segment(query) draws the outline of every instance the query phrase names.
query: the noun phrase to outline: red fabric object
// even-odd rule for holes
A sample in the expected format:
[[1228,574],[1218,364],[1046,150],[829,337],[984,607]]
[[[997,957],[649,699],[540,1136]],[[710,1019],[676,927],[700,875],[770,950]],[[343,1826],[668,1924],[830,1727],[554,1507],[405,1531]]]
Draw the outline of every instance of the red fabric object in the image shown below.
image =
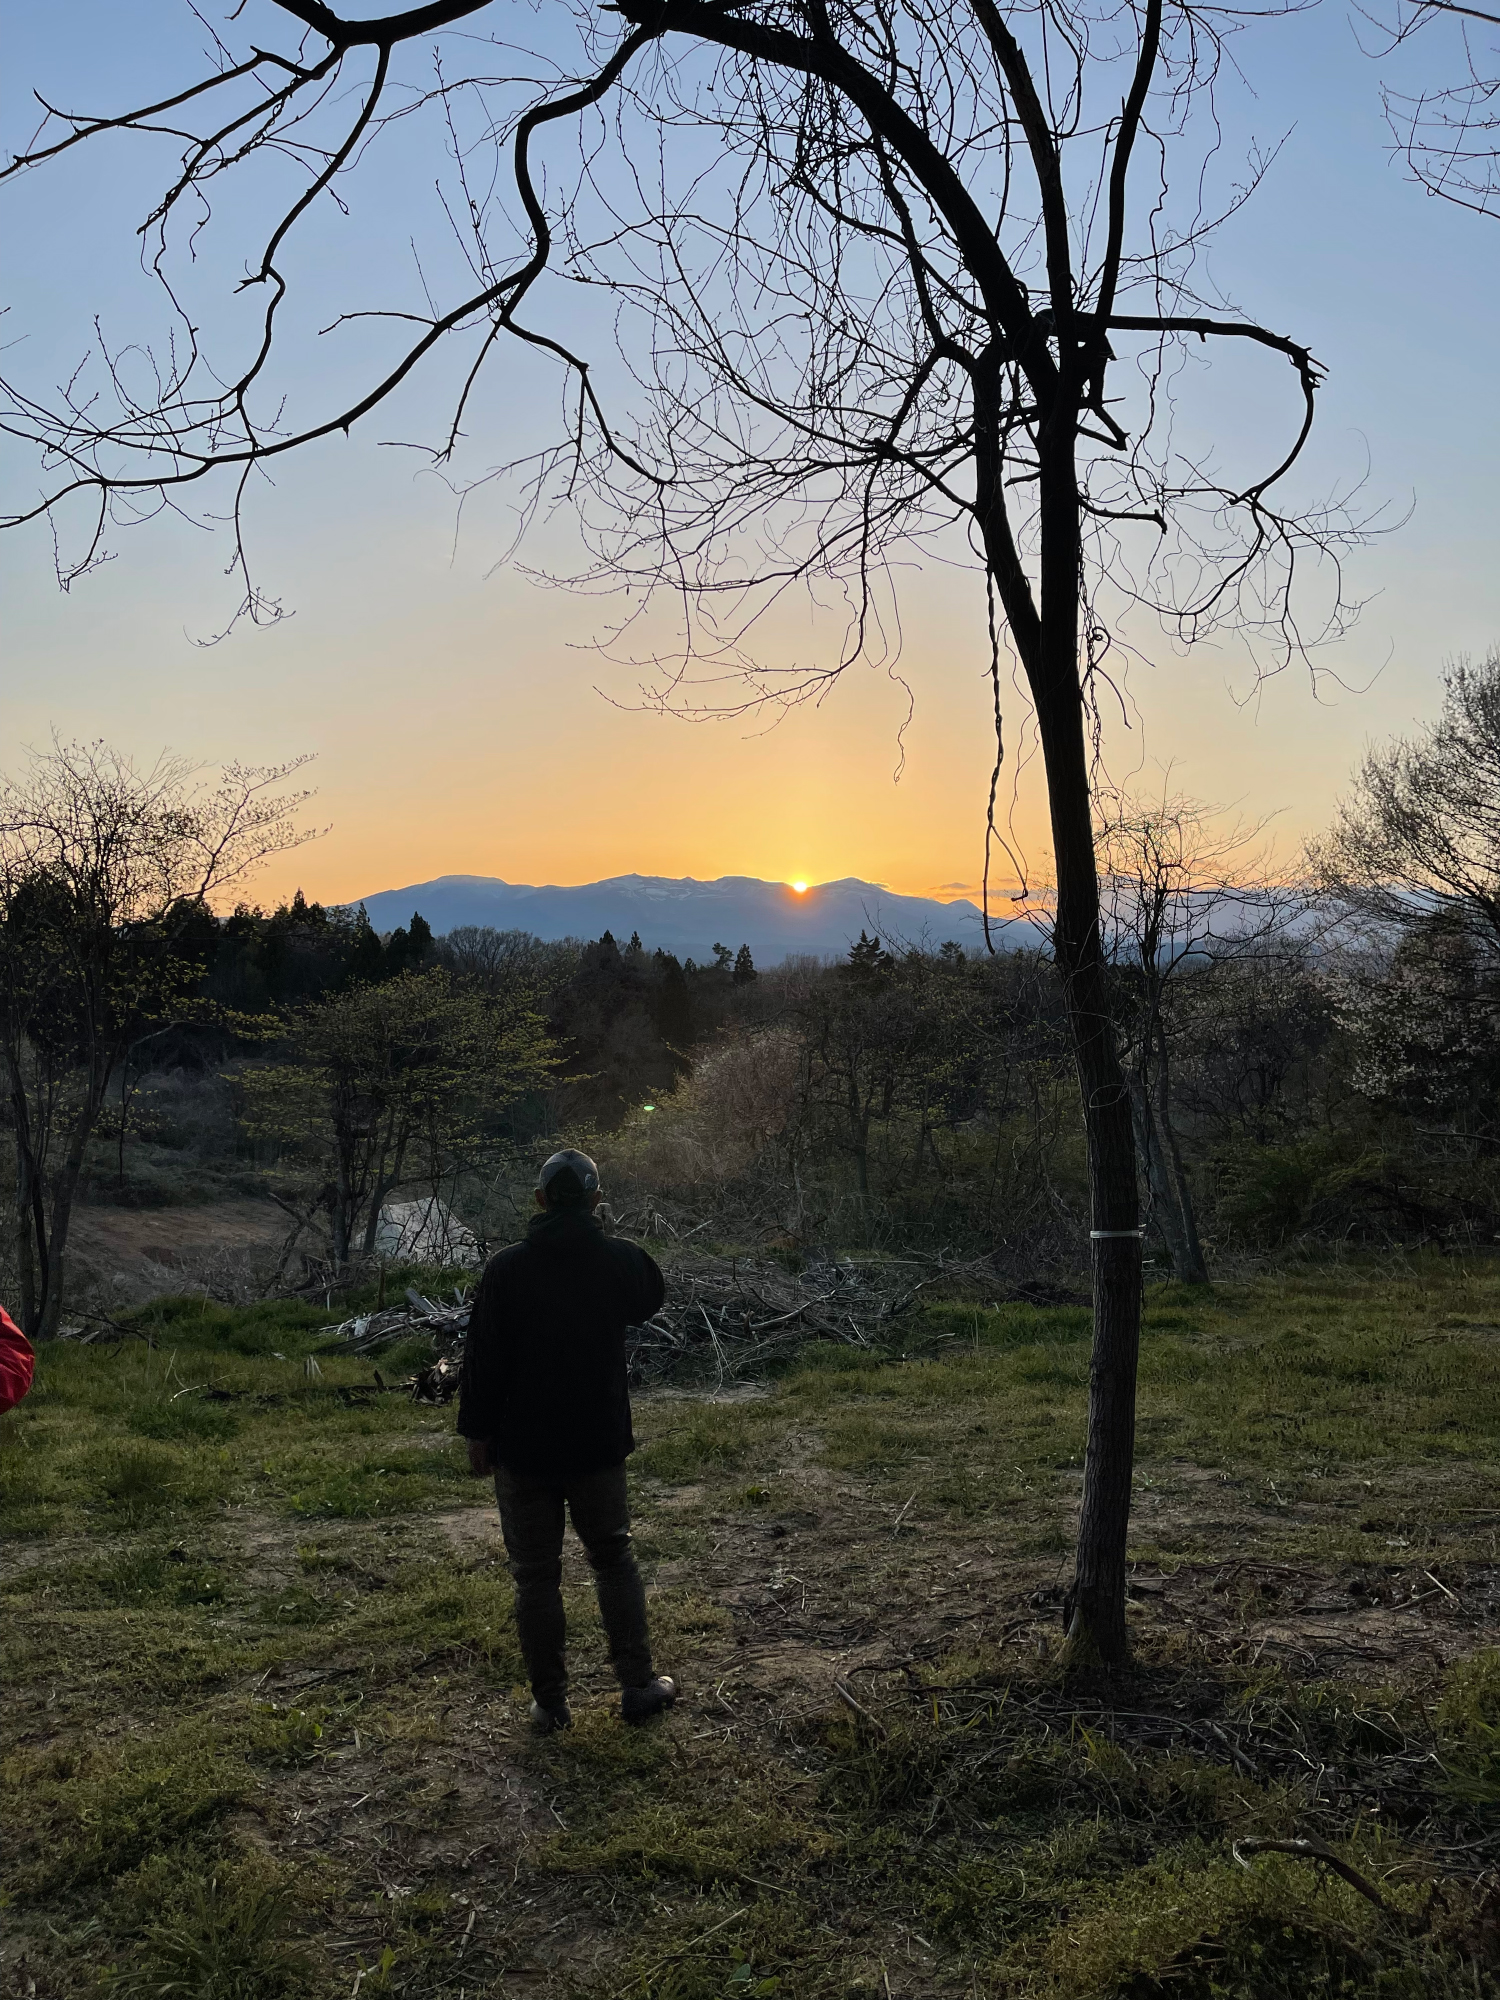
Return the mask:
[[32,1387],[35,1367],[35,1354],[31,1343],[5,1311],[0,1307],[0,1414],[13,1409],[26,1395]]

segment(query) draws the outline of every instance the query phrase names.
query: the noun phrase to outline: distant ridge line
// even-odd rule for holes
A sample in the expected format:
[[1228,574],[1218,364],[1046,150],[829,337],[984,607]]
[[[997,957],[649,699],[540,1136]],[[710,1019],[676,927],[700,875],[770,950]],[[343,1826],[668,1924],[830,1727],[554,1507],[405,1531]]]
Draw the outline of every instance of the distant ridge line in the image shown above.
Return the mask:
[[[842,956],[862,932],[878,934],[889,945],[939,946],[952,941],[974,949],[984,945],[982,917],[975,903],[904,895],[855,877],[811,885],[800,893],[789,884],[745,876],[671,878],[630,873],[580,885],[514,884],[497,877],[455,873],[399,888],[374,892],[360,899],[377,931],[390,931],[419,911],[437,935],[470,925],[527,930],[544,938],[597,937],[609,929],[622,944],[636,931],[646,946],[706,961],[715,943],[748,944],[758,962],[773,963],[793,955]],[[997,943],[1020,944],[1016,930],[1032,935],[1024,919],[990,920]]]

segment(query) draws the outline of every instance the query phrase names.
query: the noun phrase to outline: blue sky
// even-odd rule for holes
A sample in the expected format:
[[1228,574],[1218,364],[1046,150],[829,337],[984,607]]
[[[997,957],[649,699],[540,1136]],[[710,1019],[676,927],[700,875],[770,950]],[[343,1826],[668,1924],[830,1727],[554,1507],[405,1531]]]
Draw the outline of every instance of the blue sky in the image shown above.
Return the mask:
[[[115,538],[116,560],[61,594],[44,527],[0,538],[6,622],[0,725],[11,751],[57,728],[150,755],[164,744],[208,760],[315,752],[326,840],[294,864],[310,892],[336,899],[449,871],[575,881],[626,871],[882,880],[911,893],[976,879],[988,758],[982,597],[950,570],[914,568],[903,584],[903,667],[918,701],[899,784],[893,781],[905,694],[883,673],[858,670],[823,704],[780,725],[690,725],[639,710],[633,678],[591,649],[599,608],[498,565],[507,525],[499,495],[484,495],[457,527],[451,494],[404,455],[379,448],[385,423],[281,466],[250,512],[260,576],[295,615],[204,648],[232,605],[225,540],[170,520]],[[1454,53],[1447,30],[1383,65],[1361,53],[1374,31],[1327,4],[1238,38],[1248,86],[1226,96],[1226,149],[1285,140],[1262,190],[1216,241],[1210,271],[1222,291],[1266,324],[1308,343],[1330,370],[1304,480],[1312,494],[1356,478],[1399,526],[1350,559],[1350,589],[1366,606],[1351,636],[1324,655],[1320,689],[1293,671],[1255,692],[1231,652],[1176,657],[1162,644],[1130,670],[1135,725],[1108,743],[1113,773],[1170,765],[1183,789],[1280,819],[1288,843],[1320,825],[1365,739],[1401,730],[1434,708],[1443,661],[1500,643],[1495,338],[1500,292],[1497,227],[1425,196],[1391,159],[1379,88],[1439,73]],[[6,190],[7,364],[61,375],[99,311],[120,339],[155,311],[128,248],[155,181],[144,153],[120,141]],[[25,87],[92,109],[112,108],[189,63],[201,38],[177,0],[119,9],[88,0],[24,6],[6,5],[6,147],[26,137]],[[428,225],[430,174],[417,148],[395,146],[350,220],[325,216],[310,243],[310,316],[364,282],[375,245]],[[542,373],[510,362],[481,404],[476,449],[498,462],[529,436],[553,389]],[[1244,371],[1218,399],[1215,428],[1227,460],[1261,446],[1280,385]],[[196,281],[221,288],[232,274],[228,233],[207,243]],[[567,560],[569,529],[558,519],[527,552],[533,561]],[[1027,777],[1018,822],[1033,855],[1041,843],[1038,799]],[[798,656],[825,641],[813,619],[776,639]],[[6,490],[30,490],[36,474],[10,451]]]

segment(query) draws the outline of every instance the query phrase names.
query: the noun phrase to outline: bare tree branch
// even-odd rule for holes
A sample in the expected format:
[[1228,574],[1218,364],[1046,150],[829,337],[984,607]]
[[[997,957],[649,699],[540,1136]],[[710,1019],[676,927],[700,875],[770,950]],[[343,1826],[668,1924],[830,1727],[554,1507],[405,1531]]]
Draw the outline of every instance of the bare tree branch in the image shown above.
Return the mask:
[[[900,570],[925,558],[977,567],[985,582],[997,758],[986,827],[986,901],[1005,741],[999,665],[1002,630],[1029,698],[1045,768],[1057,886],[1050,927],[1071,1026],[1089,1149],[1097,1322],[1070,1646],[1077,1656],[1121,1659],[1140,1295],[1140,1207],[1129,1083],[1120,1065],[1102,925],[1093,810],[1103,725],[1100,710],[1143,613],[1185,643],[1233,633],[1263,672],[1300,660],[1346,617],[1338,552],[1369,530],[1343,502],[1272,504],[1305,450],[1322,372],[1305,347],[1199,295],[1193,265],[1209,226],[1199,177],[1220,142],[1213,97],[1231,16],[1155,0],[765,0],[621,0],[607,22],[579,3],[576,58],[527,57],[535,75],[490,74],[487,56],[459,75],[415,46],[457,28],[467,61],[501,13],[495,0],[452,0],[355,22],[316,0],[272,0],[279,14],[327,45],[317,61],[220,48],[215,74],[133,117],[76,122],[68,140],[203,118],[149,224],[174,330],[163,352],[106,341],[53,393],[16,380],[0,388],[0,426],[35,455],[52,485],[9,515],[19,525],[86,496],[84,567],[100,558],[107,527],[170,506],[215,474],[229,484],[245,608],[259,615],[239,510],[251,474],[396,402],[420,362],[446,353],[450,399],[425,451],[460,496],[502,480],[525,528],[544,509],[565,504],[587,554],[562,580],[612,602],[601,643],[641,676],[643,700],[693,716],[819,700],[857,661],[900,674]],[[288,300],[292,255],[398,122],[434,116],[443,163],[436,235],[457,245],[449,288],[417,253],[417,294],[385,293],[394,351],[309,410],[278,392],[277,361],[300,355]],[[188,197],[210,227],[214,181],[269,156],[297,165],[244,285],[266,287],[246,362],[215,371],[169,247]],[[1194,338],[1220,358],[1245,341],[1282,355],[1298,374],[1301,422],[1290,450],[1234,473],[1173,442],[1174,360]],[[478,386],[506,341],[557,364],[566,400],[558,428],[476,471],[466,453]],[[812,657],[783,643],[777,624],[796,596],[832,616],[834,643]],[[610,393],[576,307],[581,295],[609,306]],[[532,144],[543,130],[573,133],[573,154],[542,178]],[[350,295],[322,324],[373,329],[382,311]],[[1309,569],[1324,595],[1312,620],[1303,606]]]

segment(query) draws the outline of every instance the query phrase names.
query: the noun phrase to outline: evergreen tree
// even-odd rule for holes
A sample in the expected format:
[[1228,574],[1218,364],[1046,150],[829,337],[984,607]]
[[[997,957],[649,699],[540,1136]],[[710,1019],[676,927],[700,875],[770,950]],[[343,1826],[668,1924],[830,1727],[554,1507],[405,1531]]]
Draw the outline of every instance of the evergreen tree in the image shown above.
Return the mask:
[[675,956],[658,951],[656,955],[660,976],[655,996],[655,1024],[661,1040],[674,1050],[680,1050],[692,1040],[693,1028],[690,996],[684,969]]
[[758,975],[748,943],[742,943],[734,960],[732,978],[735,985],[745,985],[757,979]]
[[730,973],[734,959],[734,954],[730,947],[716,941],[712,947],[715,962],[714,970],[724,973]]
[[361,904],[355,917],[353,938],[347,961],[347,977],[351,985],[366,984],[378,981],[383,977],[385,969],[385,955],[381,943],[370,922],[365,906]]
[[271,921],[285,927],[310,927],[325,928],[330,920],[325,907],[317,903],[308,904],[300,886],[295,892],[291,904],[279,906]]
[[419,969],[433,955],[433,939],[430,927],[420,913],[414,912],[409,927],[398,927],[387,940],[384,952],[384,976],[397,978],[407,971]]
[[308,901],[301,890],[269,914],[243,902],[218,925],[217,943],[206,971],[204,997],[233,1012],[253,1013],[270,1008],[305,1004],[339,990],[352,980],[361,983],[381,977],[381,949],[362,913]]
[[889,971],[895,962],[882,946],[878,935],[870,936],[862,929],[858,941],[850,948],[845,970],[852,977],[866,981],[873,980]]

